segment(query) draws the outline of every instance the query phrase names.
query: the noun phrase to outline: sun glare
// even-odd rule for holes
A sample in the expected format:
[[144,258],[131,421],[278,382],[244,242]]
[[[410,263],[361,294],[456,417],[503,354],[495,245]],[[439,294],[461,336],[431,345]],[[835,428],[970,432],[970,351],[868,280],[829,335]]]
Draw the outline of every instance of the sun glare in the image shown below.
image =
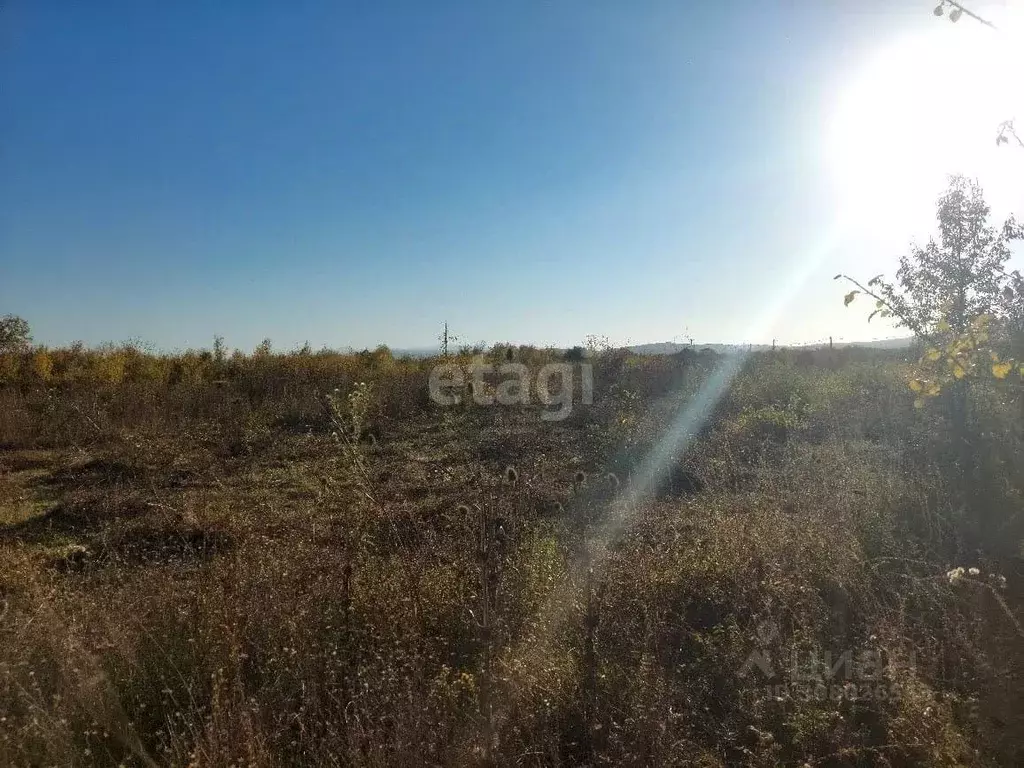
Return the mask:
[[[839,92],[828,135],[827,156],[841,210],[852,226],[903,236],[920,227],[922,216],[928,217],[949,173],[962,173],[979,179],[986,190],[1000,196],[1020,177],[1019,149],[995,146],[998,124],[1020,113],[1021,52],[1024,42],[1009,30],[993,30],[964,18],[957,25],[940,20],[924,33],[890,42],[877,50]],[[1011,37],[1023,45],[1014,46]]]

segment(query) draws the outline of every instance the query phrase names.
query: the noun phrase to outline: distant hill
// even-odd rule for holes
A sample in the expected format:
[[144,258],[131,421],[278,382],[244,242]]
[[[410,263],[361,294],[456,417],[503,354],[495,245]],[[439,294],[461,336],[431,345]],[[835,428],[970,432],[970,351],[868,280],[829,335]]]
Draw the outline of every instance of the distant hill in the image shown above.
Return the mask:
[[[674,354],[688,348],[695,350],[710,349],[719,354],[730,354],[749,351],[766,351],[772,349],[771,345],[763,344],[732,344],[712,343],[708,344],[696,343],[692,345],[673,342],[660,342],[629,346],[630,350],[639,354],[663,355]],[[849,342],[835,342],[834,348],[853,347],[885,350],[909,348],[915,340],[911,337]],[[828,347],[827,342],[801,345],[779,345],[780,348],[801,349],[814,349]]]
[[431,348],[394,348],[391,350],[393,355],[397,357],[416,358],[425,358],[441,354],[438,348],[433,347]]
[[[638,354],[649,355],[671,355],[688,348],[698,351],[709,348],[718,354],[732,354],[750,351],[767,351],[772,348],[770,344],[754,344],[702,343],[686,344],[675,342],[655,342],[629,346],[628,349]],[[886,350],[902,349],[910,347],[914,341],[912,337],[849,342],[835,342],[834,348],[853,347]],[[421,358],[439,355],[438,347],[430,348],[392,348],[392,353],[398,357]],[[827,343],[814,343],[799,345],[778,345],[792,349],[812,349],[828,347]]]
[[870,341],[842,343],[835,346],[847,346],[868,348],[881,349],[903,349],[911,347],[915,342],[914,337],[904,337],[902,338],[874,340]]
[[705,349],[710,349],[719,354],[731,354],[749,350],[754,351],[763,351],[771,348],[770,345],[742,345],[717,343],[703,344],[694,343],[693,345],[673,342],[662,342],[637,345],[629,347],[630,350],[639,354],[658,354],[665,355],[678,353],[686,349],[697,351]]

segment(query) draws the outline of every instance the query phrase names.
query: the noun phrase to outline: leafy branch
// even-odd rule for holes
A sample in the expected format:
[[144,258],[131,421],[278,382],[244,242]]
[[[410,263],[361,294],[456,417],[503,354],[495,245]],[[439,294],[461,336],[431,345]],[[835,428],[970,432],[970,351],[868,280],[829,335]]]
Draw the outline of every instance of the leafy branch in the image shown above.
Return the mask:
[[[882,282],[882,276],[878,275],[865,285],[850,276],[841,273],[834,276],[835,281],[842,279],[856,287],[844,296],[844,305],[849,306],[860,293],[873,299],[877,304],[869,316],[869,321],[877,315],[884,317],[894,317],[903,325],[911,329],[927,346],[919,361],[919,375],[909,380],[908,385],[916,395],[915,406],[922,407],[928,398],[937,397],[949,383],[971,377],[977,377],[982,370],[988,370],[995,379],[1004,380],[1017,368],[1024,378],[1024,364],[1019,365],[1012,359],[1003,359],[990,345],[992,316],[987,314],[973,317],[964,333],[955,333],[946,319],[940,320],[932,333],[916,322],[910,313],[900,312],[898,296],[894,302],[891,288]],[[883,287],[878,290],[873,289],[878,285]],[[891,295],[883,296],[884,291]]]
[[939,237],[901,257],[896,282],[888,282],[879,274],[865,284],[841,272],[833,279],[844,280],[853,287],[843,298],[848,307],[862,294],[876,301],[868,321],[877,315],[894,318],[898,325],[910,329],[926,346],[919,363],[919,372],[908,384],[917,396],[917,406],[940,394],[947,385],[983,376],[1004,380],[1016,369],[1024,376],[1024,368],[995,349],[994,337],[1002,348],[1011,346],[1015,335],[1024,329],[1024,314],[1019,310],[1024,281],[1018,272],[1007,272],[1005,266],[1011,255],[1010,242],[1024,237],[1024,231],[1011,216],[999,229],[989,224],[989,210],[977,183],[954,176],[946,193],[938,200]]
[[933,12],[935,16],[940,17],[944,14],[946,5],[953,7],[948,17],[951,22],[956,23],[960,18],[964,14],[974,19],[980,23],[994,30],[998,28],[994,24],[958,2],[954,0],[941,0]]
[[[930,343],[938,343],[936,339],[917,321],[913,318],[909,312],[902,311],[898,305],[903,303],[899,297],[895,295],[893,291],[885,291],[882,274],[877,275],[867,282],[867,287],[855,279],[843,273],[839,273],[832,279],[837,280],[844,279],[856,288],[844,295],[844,306],[849,306],[859,294],[863,294],[875,300],[877,308],[868,316],[868,323],[876,316],[897,318],[901,324],[911,329],[917,337]],[[872,289],[876,286],[881,286],[878,291]],[[881,296],[884,291],[889,296]]]

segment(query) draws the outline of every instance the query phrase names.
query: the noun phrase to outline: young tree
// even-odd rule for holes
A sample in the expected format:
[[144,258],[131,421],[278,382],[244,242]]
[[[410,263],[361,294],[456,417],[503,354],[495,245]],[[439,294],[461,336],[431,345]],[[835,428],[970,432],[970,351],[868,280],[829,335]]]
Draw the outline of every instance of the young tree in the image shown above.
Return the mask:
[[933,373],[933,381],[914,380],[910,386],[926,397],[939,394],[945,384],[988,371],[1002,379],[1016,367],[1000,358],[999,352],[1005,352],[1014,329],[1024,320],[1020,273],[1006,273],[1005,265],[1011,256],[1010,242],[1024,237],[1024,231],[1012,217],[997,228],[990,223],[990,211],[979,184],[955,175],[937,204],[938,235],[901,258],[894,283],[878,275],[865,286],[844,275],[837,275],[856,286],[844,298],[847,306],[861,293],[876,299],[876,310],[871,313],[894,318],[897,325],[911,330],[930,347],[921,363]]
[[998,230],[989,223],[990,211],[979,184],[955,175],[937,205],[939,236],[901,258],[895,284],[877,275],[866,287],[844,275],[857,288],[846,295],[847,306],[862,292],[876,299],[875,314],[894,317],[898,326],[909,328],[929,346],[921,362],[922,375],[911,380],[910,386],[918,396],[918,405],[948,389],[950,414],[956,441],[965,445],[969,379],[987,372],[1002,380],[1018,366],[1002,358],[992,340],[993,334],[1008,342],[1011,328],[1020,318],[1020,276],[1006,273],[1004,266],[1011,256],[1010,241],[1024,237],[1024,231],[1011,217]]
[[990,209],[978,184],[956,175],[938,202],[937,213],[939,240],[932,239],[923,247],[917,247],[901,258],[895,285],[879,278],[875,282],[879,293],[900,325],[906,326],[923,338],[938,340],[967,333],[973,320],[981,316],[997,316],[1007,309],[1004,294],[1010,279],[1003,267],[1011,256],[1009,243],[1022,235],[1021,229],[1011,217],[999,230],[989,224]]
[[909,382],[919,408],[933,398],[944,403],[951,428],[951,442],[958,478],[955,488],[957,508],[963,516],[964,530],[971,542],[982,542],[990,517],[975,501],[977,453],[969,425],[971,384],[982,379],[1006,379],[1017,370],[1024,377],[1024,368],[1007,357],[1023,315],[1021,274],[1007,273],[1004,266],[1010,257],[1010,242],[1024,235],[1012,217],[998,228],[989,222],[990,210],[977,183],[955,176],[937,206],[938,237],[904,255],[893,283],[878,276],[865,285],[840,274],[856,288],[845,296],[847,306],[861,293],[876,299],[874,314],[893,317],[898,325],[910,329],[927,344],[916,374]]
[[1016,356],[1024,355],[1024,277],[1019,270],[1014,270],[1007,278],[1007,285],[1003,288],[1000,314],[1003,319],[1003,323],[1010,342],[1010,348]]
[[0,353],[19,350],[29,346],[32,340],[28,323],[22,318],[11,314],[0,317]]
[[970,498],[974,458],[968,427],[970,383],[979,378],[1005,379],[1016,369],[1024,376],[1024,368],[1005,358],[1014,325],[1021,320],[1021,281],[1019,273],[1006,273],[1004,266],[1011,256],[1009,244],[1024,234],[1012,217],[998,229],[989,222],[990,210],[977,183],[955,175],[937,205],[939,236],[901,258],[894,283],[877,276],[865,286],[844,275],[837,275],[857,286],[844,299],[848,306],[861,292],[876,299],[875,313],[895,318],[897,325],[911,329],[927,345],[916,375],[909,383],[919,407],[942,394],[947,408],[961,478],[960,489],[965,501]]

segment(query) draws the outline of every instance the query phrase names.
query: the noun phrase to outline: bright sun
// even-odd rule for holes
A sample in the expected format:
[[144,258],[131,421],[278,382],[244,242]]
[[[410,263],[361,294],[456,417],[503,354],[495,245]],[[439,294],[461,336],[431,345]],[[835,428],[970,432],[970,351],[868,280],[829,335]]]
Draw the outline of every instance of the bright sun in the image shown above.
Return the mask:
[[939,19],[924,33],[894,41],[878,50],[842,88],[827,137],[827,159],[843,211],[855,225],[894,232],[916,226],[932,207],[949,174],[960,173],[978,178],[987,192],[1020,198],[1024,149],[995,145],[998,124],[1017,115],[1024,119],[1020,98],[1024,93],[1024,44],[1012,46],[1010,29],[995,31],[965,18],[955,25]]

